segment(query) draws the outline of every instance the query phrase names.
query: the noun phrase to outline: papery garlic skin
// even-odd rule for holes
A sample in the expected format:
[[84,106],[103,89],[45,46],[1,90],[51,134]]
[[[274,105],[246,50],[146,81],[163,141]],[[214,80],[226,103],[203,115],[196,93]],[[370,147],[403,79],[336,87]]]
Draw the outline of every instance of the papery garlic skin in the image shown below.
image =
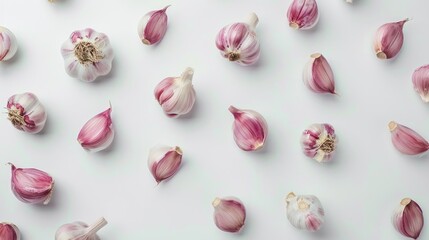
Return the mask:
[[335,94],[335,84],[333,72],[329,64],[323,55],[319,53],[316,53],[311,55],[309,60],[304,68],[303,75],[303,80],[305,85],[312,91],[316,93],[328,93]]
[[101,218],[95,223],[90,226],[87,224],[83,222],[75,222],[62,225],[57,231],[55,235],[55,240],[99,240],[100,238],[96,234],[100,229],[107,225],[107,221],[103,218]]
[[15,35],[8,29],[4,27],[0,26],[0,62],[9,60],[16,54],[18,47],[17,41]]
[[424,220],[422,210],[418,204],[414,201],[409,198],[404,198],[400,203],[400,204],[395,210],[392,217],[392,222],[396,230],[403,235],[410,238],[415,239],[419,237],[421,232],[424,225]]
[[324,210],[320,201],[316,196],[310,195],[300,195],[296,196],[292,191],[286,198],[287,217],[290,223],[296,228],[301,229],[307,230],[313,232],[318,231],[324,223]]
[[20,235],[21,236],[20,232],[17,226],[11,223],[2,222],[1,224],[0,222],[0,239],[3,240],[19,240],[21,239]]
[[287,16],[289,21],[289,26],[294,29],[310,29],[314,27],[318,23],[319,17],[317,2],[314,0],[294,0],[289,7],[287,12]]
[[221,230],[227,232],[235,233],[241,230],[245,223],[246,215],[246,211],[244,206],[242,202],[238,198],[232,197],[226,197],[224,198],[216,198],[212,203],[214,210],[214,220],[217,227]]
[[173,176],[180,168],[182,160],[183,153],[181,149],[177,146],[173,147],[163,145],[159,145],[150,149],[148,161],[148,167],[151,173],[155,179],[157,183],[158,183]]
[[196,94],[192,82],[194,71],[191,67],[187,67],[180,77],[170,77],[166,78],[159,83],[155,88],[154,93],[156,99],[161,106],[164,112],[168,117],[174,118],[188,113],[191,111],[196,99]]
[[90,28],[86,28],[86,29],[74,31],[70,36],[63,44],[61,48],[61,52],[64,59],[65,70],[71,77],[79,79],[83,81],[90,82],[94,81],[97,77],[106,75],[111,71],[113,58],[114,58],[113,51],[108,38],[104,33],[97,32]]
[[403,30],[404,24],[410,19],[406,19],[398,22],[394,22],[385,24],[378,28],[375,36],[374,43],[374,48],[376,55],[379,59],[390,59],[396,56],[399,52],[402,47],[404,39]]
[[47,118],[47,114],[44,107],[37,97],[37,96],[32,93],[27,92],[20,94],[16,94],[10,97],[6,106],[8,113],[8,118],[16,129],[29,133],[33,134],[38,133],[44,128]]
[[308,127],[303,133],[301,137],[301,144],[303,152],[306,156],[311,158],[319,162],[327,162],[331,161],[336,149],[337,142],[337,138],[334,129],[332,125],[325,123],[320,124],[313,124]]
[[98,114],[86,122],[80,131],[78,135],[77,139],[80,145],[86,150],[93,152],[97,152],[105,149],[109,147],[113,141],[115,133],[113,127],[113,123],[111,117],[112,107],[109,107],[108,109]]
[[421,99],[425,102],[429,102],[429,65],[424,65],[415,70],[412,76],[412,80],[415,91],[420,95]]
[[51,199],[54,186],[54,181],[52,177],[47,173],[43,171],[33,168],[16,168],[13,164],[9,163],[11,167],[12,174],[11,181],[11,189],[17,199],[25,203],[36,204],[40,204],[47,205]]
[[138,27],[138,33],[141,40],[144,44],[148,45],[152,45],[157,43],[161,41],[164,36],[166,32],[167,28],[168,17],[166,13],[167,8],[171,6],[169,5],[162,9],[154,11],[149,12],[144,15],[139,22]]
[[259,21],[258,17],[255,13],[251,13],[249,19],[247,23],[236,23],[228,25],[222,28],[217,35],[216,40],[216,45],[220,52],[223,57],[228,59],[229,61],[236,62],[241,65],[246,66],[254,64],[259,60],[260,54],[260,45],[255,30],[256,26]]
[[425,153],[429,149],[429,145],[428,141],[419,134],[413,130],[403,125],[397,123],[391,120],[388,125],[389,129],[391,133],[391,139],[394,146],[398,151],[404,154],[409,155],[419,155]]
[[233,129],[233,133],[234,139],[236,143],[239,148],[245,151],[255,151],[260,149],[264,146],[268,133],[268,127],[267,123],[265,119],[262,115],[255,111],[246,109],[240,109],[230,106],[228,110],[233,114],[234,118]]

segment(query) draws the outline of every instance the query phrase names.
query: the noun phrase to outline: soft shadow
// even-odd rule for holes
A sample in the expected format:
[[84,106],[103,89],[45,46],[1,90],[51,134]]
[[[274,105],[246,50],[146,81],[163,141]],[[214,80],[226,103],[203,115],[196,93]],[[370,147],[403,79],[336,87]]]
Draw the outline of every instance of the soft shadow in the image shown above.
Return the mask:
[[93,153],[88,151],[91,154],[96,154],[102,156],[110,155],[110,153],[114,151],[117,146],[117,144],[118,140],[119,142],[118,137],[116,130],[115,133],[113,141],[107,148],[98,152]]
[[57,211],[60,207],[59,202],[61,201],[58,201],[59,196],[63,195],[62,191],[61,193],[61,188],[59,187],[57,182],[54,182],[53,191],[52,189],[52,194],[50,202],[46,205],[40,204],[35,204],[33,205],[35,209],[42,211],[46,211],[57,212]]

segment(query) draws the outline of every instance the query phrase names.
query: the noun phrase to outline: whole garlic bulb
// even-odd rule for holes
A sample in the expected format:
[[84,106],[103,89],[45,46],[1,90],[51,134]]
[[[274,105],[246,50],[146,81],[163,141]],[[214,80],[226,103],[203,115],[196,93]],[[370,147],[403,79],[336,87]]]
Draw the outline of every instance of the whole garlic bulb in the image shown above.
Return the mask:
[[105,34],[97,32],[90,28],[85,28],[87,29],[74,31],[70,36],[63,44],[61,48],[61,52],[64,59],[64,63],[67,74],[74,78],[89,82],[94,81],[97,77],[106,75],[111,71],[113,58],[114,58],[113,51],[108,38]]
[[324,210],[319,199],[315,196],[311,195],[300,195],[296,196],[292,191],[286,198],[287,217],[291,224],[295,227],[299,229],[304,229],[313,232],[318,231],[321,227],[324,222]]
[[214,220],[216,225],[220,230],[233,233],[238,232],[241,230],[245,223],[246,215],[246,211],[244,206],[242,202],[238,198],[232,197],[226,197],[224,198],[216,198],[212,203],[214,210]]
[[167,25],[168,17],[166,13],[167,8],[171,6],[169,5],[162,9],[154,11],[149,12],[143,16],[139,22],[138,27],[138,33],[141,40],[144,44],[148,45],[152,45],[157,43],[161,41],[165,34],[167,29]]
[[312,28],[317,24],[319,19],[319,15],[318,8],[316,0],[294,0],[289,7],[287,12],[287,16],[289,21],[289,26],[294,29],[308,29]]
[[15,35],[8,29],[4,27],[0,26],[0,61],[6,61],[10,59],[16,54],[18,47],[17,41]]
[[7,104],[8,118],[16,129],[29,133],[35,134],[40,132],[44,128],[47,118],[47,114],[44,107],[40,102],[38,98],[32,93],[27,92],[22,94],[16,94],[10,97]]
[[311,158],[319,162],[327,162],[331,160],[336,149],[337,140],[334,128],[329,124],[324,123],[320,124],[313,124],[308,127],[303,133],[301,137],[301,144],[303,152],[306,156]]
[[396,56],[399,52],[402,47],[404,39],[403,28],[404,24],[409,21],[408,17],[407,19],[397,22],[387,23],[378,28],[374,41],[373,47],[377,57],[380,59],[390,59]]
[[410,238],[415,239],[419,237],[421,232],[424,225],[424,221],[422,209],[420,207],[417,203],[409,198],[404,198],[394,212],[392,216],[392,222],[396,230],[403,235]]
[[3,240],[19,240],[21,239],[20,235],[21,235],[19,230],[17,226],[11,223],[7,223],[4,222],[0,223],[0,239]]
[[181,165],[183,152],[179,147],[171,147],[169,146],[159,145],[150,149],[148,161],[148,167],[151,173],[155,179],[157,183],[159,183],[164,180],[171,177],[179,170]]
[[95,223],[90,226],[87,224],[83,222],[75,222],[62,225],[57,231],[55,235],[55,240],[99,240],[100,238],[96,234],[100,229],[107,225],[107,221],[103,218],[101,218]]

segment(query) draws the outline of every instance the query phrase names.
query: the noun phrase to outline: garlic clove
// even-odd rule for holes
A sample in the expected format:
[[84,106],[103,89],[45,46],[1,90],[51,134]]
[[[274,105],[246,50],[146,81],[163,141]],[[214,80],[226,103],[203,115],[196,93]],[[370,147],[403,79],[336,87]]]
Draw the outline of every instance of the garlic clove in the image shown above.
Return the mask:
[[216,40],[216,45],[220,52],[223,57],[228,59],[229,61],[236,62],[241,65],[246,66],[254,64],[259,60],[260,54],[260,46],[259,41],[256,35],[255,30],[256,26],[259,21],[258,17],[255,13],[251,13],[247,22],[248,23],[236,23],[228,25],[222,28],[217,35]]
[[168,117],[174,118],[188,113],[191,111],[196,99],[196,94],[192,82],[194,71],[191,67],[187,67],[180,77],[170,77],[166,78],[159,83],[155,88],[154,93],[156,99],[161,106],[164,112]]
[[97,32],[90,28],[74,31],[70,36],[63,44],[61,48],[61,52],[64,59],[65,69],[68,75],[86,82],[91,82],[100,76],[106,75],[111,71],[113,58],[114,58],[113,51],[108,38],[105,34]]
[[78,135],[77,139],[80,145],[86,150],[93,152],[97,152],[105,149],[109,147],[113,141],[114,137],[114,132],[113,125],[111,117],[112,108],[111,105],[108,109],[98,114],[86,122],[80,131]]
[[324,210],[319,199],[315,196],[311,195],[296,195],[292,192],[287,195],[286,199],[286,203],[287,217],[290,223],[296,228],[301,229],[307,230],[313,232],[318,231],[324,223]]
[[425,102],[429,102],[429,65],[424,65],[426,66],[422,66],[415,70],[412,76],[412,80],[415,91],[420,95],[421,99]]
[[4,27],[0,26],[0,62],[9,60],[16,54],[18,47],[17,41],[15,35],[8,29]]
[[37,169],[33,168],[17,168],[11,163],[8,164],[11,166],[12,175],[11,180],[11,187],[12,191],[17,198],[19,200],[25,203],[36,204],[40,204],[47,205],[50,201],[52,196],[52,192],[54,187],[54,181],[52,177],[47,173]]
[[378,28],[374,41],[374,48],[376,55],[379,59],[390,59],[396,56],[399,52],[402,47],[404,39],[403,30],[404,24],[410,19],[406,19],[398,22],[394,22],[385,24]]
[[310,125],[307,129],[303,131],[301,138],[301,145],[303,152],[306,156],[311,158],[319,162],[329,162],[332,158],[335,152],[337,143],[337,138],[334,129],[332,125],[325,123],[320,124],[314,124]]
[[414,201],[409,198],[404,198],[394,212],[392,218],[392,222],[396,230],[400,233],[405,236],[413,239],[417,239],[421,232],[424,224],[424,220],[422,211],[419,205]]
[[55,236],[55,240],[99,240],[100,238],[96,234],[100,229],[107,225],[107,222],[103,217],[96,222],[90,226],[87,224],[83,222],[75,222],[62,225],[57,231]]
[[47,114],[44,107],[39,100],[35,94],[26,92],[28,93],[16,94],[10,97],[7,104],[6,108],[8,112],[8,118],[16,129],[29,133],[33,134],[38,133],[44,128],[47,118]]
[[333,72],[329,64],[323,55],[319,53],[316,53],[311,55],[309,60],[306,65],[303,72],[303,80],[305,85],[312,91],[316,93],[328,93],[335,94],[335,84]]
[[171,6],[169,5],[162,9],[154,11],[149,12],[143,16],[139,22],[138,27],[138,33],[141,40],[144,44],[148,45],[152,45],[157,43],[161,41],[164,36],[166,32],[167,28],[168,17],[166,13],[167,8]]
[[21,235],[19,230],[17,226],[11,223],[7,223],[4,222],[0,223],[0,239],[3,240],[20,240],[21,237],[19,236]]
[[427,140],[423,138],[423,137],[413,130],[407,127],[397,123],[391,120],[388,125],[389,129],[391,133],[391,139],[394,146],[398,151],[404,154],[409,155],[418,155],[426,152],[429,148],[429,144]]
[[171,147],[169,146],[159,145],[150,149],[148,161],[148,167],[151,173],[155,179],[158,184],[162,181],[171,177],[179,170],[181,165],[183,152],[179,147]]
[[225,198],[216,198],[212,203],[214,210],[214,220],[217,227],[221,230],[227,232],[235,233],[241,230],[245,223],[246,215],[246,211],[244,206],[242,202],[238,199],[234,197],[227,197]]
[[317,2],[314,0],[294,0],[289,7],[287,12],[287,16],[289,21],[289,26],[294,29],[310,29],[314,27],[318,23],[319,17]]
[[262,115],[252,110],[242,109],[238,109],[232,106],[230,106],[228,110],[232,113],[234,117],[233,130],[234,139],[236,143],[239,148],[245,151],[254,151],[260,149],[264,146],[265,142],[268,132],[268,127],[266,121]]

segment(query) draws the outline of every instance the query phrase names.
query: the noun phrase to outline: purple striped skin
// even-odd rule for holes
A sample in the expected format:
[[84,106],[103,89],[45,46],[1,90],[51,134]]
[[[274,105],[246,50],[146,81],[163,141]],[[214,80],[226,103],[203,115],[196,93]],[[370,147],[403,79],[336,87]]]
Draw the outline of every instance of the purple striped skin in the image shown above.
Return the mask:
[[158,146],[151,149],[149,156],[148,162],[148,166],[151,173],[158,184],[163,181],[173,176],[180,168],[182,160],[183,152],[179,147]]
[[390,59],[394,57],[398,54],[402,47],[404,39],[403,30],[404,25],[409,19],[407,19],[397,22],[388,23],[383,25],[377,30],[374,41],[374,48],[376,55],[379,59]]
[[313,124],[306,129],[303,133],[301,137],[301,145],[303,152],[306,156],[315,160],[319,162],[328,162],[332,160],[334,154],[336,149],[337,139],[333,126],[329,124],[324,123],[322,124]]
[[415,239],[419,237],[424,225],[424,220],[423,213],[419,205],[414,201],[408,198],[406,198],[401,201],[400,205],[394,212],[392,218],[392,222],[396,230],[403,235],[410,238]]
[[317,23],[319,18],[318,8],[317,4],[315,0],[294,0],[289,7],[287,12],[287,16],[289,21],[289,26],[294,29],[310,29],[314,27]]
[[420,95],[421,99],[425,102],[429,102],[429,65],[424,65],[426,66],[422,66],[415,70],[412,76],[412,81],[415,91]]
[[244,206],[240,200],[236,198],[232,197],[222,198],[223,199],[217,198],[215,199],[212,204],[214,208],[214,217],[215,225],[221,230],[226,232],[235,233],[239,232],[245,224],[246,215],[246,211]]
[[4,32],[0,32],[0,61],[1,61],[6,57],[10,50],[11,46],[11,40],[9,36],[5,33]]
[[3,222],[4,223],[0,223],[0,239],[3,240],[20,240],[20,232],[16,225],[15,225],[11,223],[7,223]]
[[319,53],[311,54],[311,59],[306,65],[303,72],[303,80],[305,85],[312,91],[316,93],[325,93],[336,94],[335,89],[335,82],[333,72],[329,64],[326,59],[323,55]]
[[138,29],[138,33],[141,40],[144,44],[148,45],[152,45],[157,43],[161,41],[166,33],[167,29],[168,15],[167,17],[166,12],[167,8],[171,6],[169,5],[162,9],[154,11],[149,12],[143,16],[139,22]]
[[413,130],[407,127],[397,123],[391,120],[388,125],[389,129],[391,133],[391,139],[394,146],[398,151],[404,154],[409,155],[419,155],[425,153],[429,149],[429,145],[428,141],[419,134]]

